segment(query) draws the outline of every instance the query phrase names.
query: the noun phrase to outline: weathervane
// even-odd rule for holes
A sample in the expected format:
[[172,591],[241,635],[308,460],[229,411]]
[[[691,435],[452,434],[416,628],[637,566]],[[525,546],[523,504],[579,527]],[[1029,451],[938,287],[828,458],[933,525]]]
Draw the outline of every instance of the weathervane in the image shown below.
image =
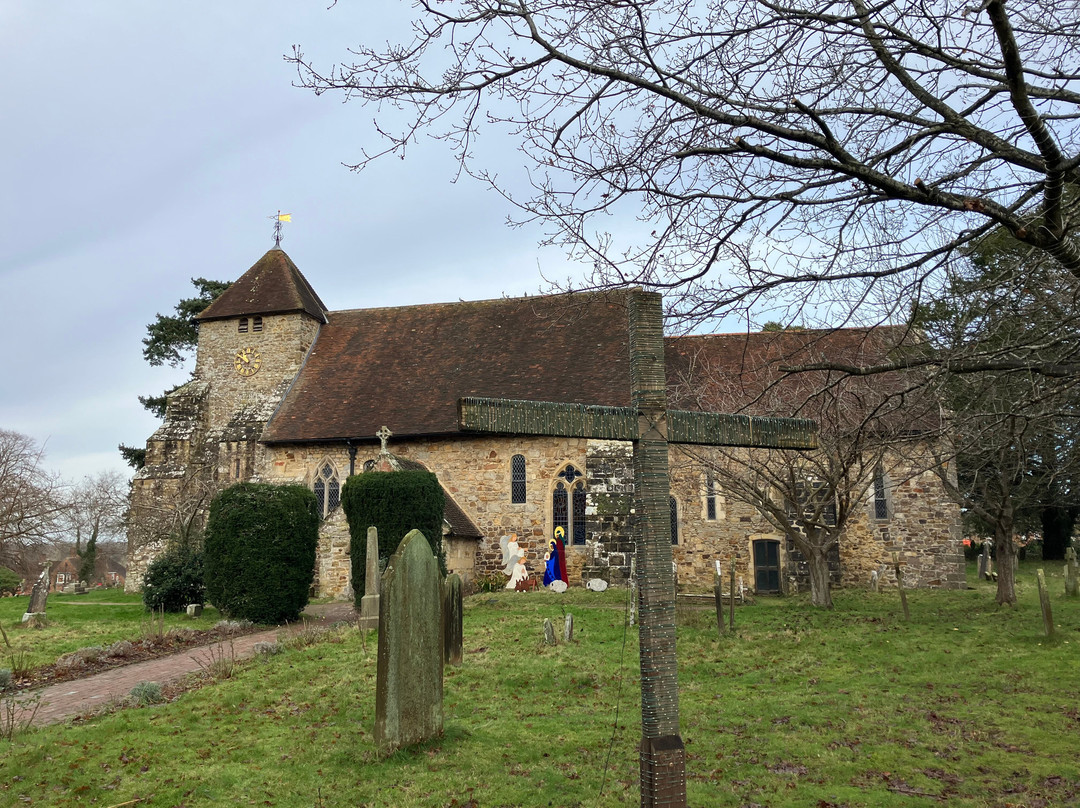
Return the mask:
[[274,231],[275,248],[279,248],[283,235],[283,223],[287,222],[291,222],[291,213],[283,213],[279,210],[277,214],[268,218],[275,220]]

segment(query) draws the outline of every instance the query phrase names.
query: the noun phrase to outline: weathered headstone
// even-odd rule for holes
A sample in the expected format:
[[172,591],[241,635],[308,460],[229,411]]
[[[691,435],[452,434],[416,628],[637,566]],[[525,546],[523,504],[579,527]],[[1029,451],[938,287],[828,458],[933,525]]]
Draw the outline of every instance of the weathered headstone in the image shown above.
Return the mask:
[[896,579],[905,620],[910,622],[910,613],[903,581],[903,575],[898,556],[896,553],[893,553],[893,561]]
[[557,641],[553,625],[550,619],[545,618],[543,626],[544,638],[545,645],[556,646]]
[[378,629],[379,625],[380,603],[380,579],[378,567],[378,540],[377,527],[369,526],[367,532],[366,564],[365,575],[365,593],[361,600],[361,613],[358,623],[360,628],[364,630]]
[[46,618],[46,605],[49,587],[49,566],[46,566],[42,571],[32,589],[28,607],[22,618],[22,623],[33,622],[44,622]]
[[186,605],[186,613],[188,617],[197,618],[202,615],[204,608],[202,604],[194,603]]
[[1065,553],[1066,564],[1064,569],[1065,593],[1066,597],[1077,597],[1080,593],[1080,564],[1078,564],[1076,550],[1070,546]]
[[978,568],[978,577],[984,580],[992,580],[992,574],[991,545],[989,541],[984,541],[982,551],[979,557]]
[[419,530],[413,530],[403,540],[389,561],[382,578],[377,667],[375,741],[380,751],[386,753],[439,736],[443,729],[442,583],[437,561],[426,538]]
[[1054,635],[1054,626],[1049,595],[1046,586],[1044,572],[1042,569],[1037,569],[1037,575],[1038,589],[1044,629],[1046,636],[1050,637]]
[[459,575],[453,573],[448,575],[443,584],[443,607],[442,612],[443,628],[444,662],[451,665],[461,665],[463,658],[463,633],[462,582]]
[[564,624],[564,642],[569,643],[573,641],[574,622],[572,613],[567,613]]

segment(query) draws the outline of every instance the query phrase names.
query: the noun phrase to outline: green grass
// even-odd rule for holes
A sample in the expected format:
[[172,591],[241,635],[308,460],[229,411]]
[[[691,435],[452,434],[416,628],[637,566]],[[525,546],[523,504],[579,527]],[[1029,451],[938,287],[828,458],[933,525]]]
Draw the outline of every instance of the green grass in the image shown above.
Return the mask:
[[[11,667],[11,653],[18,655],[34,667],[51,663],[64,654],[89,646],[106,646],[120,639],[135,639],[157,633],[158,625],[144,609],[140,595],[124,593],[115,589],[102,589],[82,595],[56,593],[48,596],[46,608],[48,626],[32,627],[20,621],[29,604],[29,596],[0,598],[0,621],[12,646],[11,651],[0,642],[0,667]],[[219,613],[208,606],[200,618],[194,619],[182,614],[165,614],[164,631],[171,628],[208,629],[221,619]]]
[[[445,736],[427,745],[379,760],[373,744],[375,644],[351,630],[323,643],[247,663],[229,679],[186,694],[174,703],[118,712],[84,724],[31,731],[0,745],[0,804],[50,806],[139,804],[167,806],[262,805],[297,806],[479,806],[627,806],[638,802],[639,689],[636,629],[624,630],[625,593],[572,591],[561,597],[545,593],[480,595],[465,601],[465,664],[445,672]],[[913,621],[904,623],[896,593],[839,592],[833,612],[814,611],[802,598],[765,599],[737,611],[737,635],[717,638],[712,612],[679,608],[680,711],[687,756],[689,803],[694,806],[1026,806],[1075,804],[1080,798],[1080,664],[1080,600],[1064,601],[1059,564],[1047,564],[1058,632],[1052,641],[1042,635],[1032,567],[1021,568],[1018,608],[1001,610],[993,604],[993,584],[977,582],[966,592],[909,592]],[[575,615],[575,643],[542,646],[542,619],[551,618],[561,635],[564,608]]]

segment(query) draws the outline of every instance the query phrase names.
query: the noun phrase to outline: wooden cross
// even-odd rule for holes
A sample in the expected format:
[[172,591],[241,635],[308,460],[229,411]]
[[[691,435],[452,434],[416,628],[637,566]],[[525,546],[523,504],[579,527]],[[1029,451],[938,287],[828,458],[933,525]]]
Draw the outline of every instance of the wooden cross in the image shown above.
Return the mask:
[[685,752],[679,729],[677,673],[675,646],[675,606],[670,527],[668,463],[668,443],[801,449],[816,448],[816,423],[805,419],[763,418],[725,414],[667,410],[661,295],[634,290],[629,293],[629,322],[632,407],[627,408],[465,397],[458,402],[462,430],[490,433],[627,440],[633,443],[636,561],[639,589],[639,649],[642,695],[642,739],[640,747],[641,805],[645,808],[686,806]]

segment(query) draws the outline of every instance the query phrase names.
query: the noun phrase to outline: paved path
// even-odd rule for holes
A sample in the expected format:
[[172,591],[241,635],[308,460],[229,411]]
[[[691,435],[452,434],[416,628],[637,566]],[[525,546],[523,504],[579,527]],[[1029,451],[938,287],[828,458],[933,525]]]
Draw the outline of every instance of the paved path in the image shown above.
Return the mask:
[[[33,717],[33,726],[41,726],[62,721],[70,717],[87,712],[124,697],[140,682],[151,681],[163,684],[201,670],[217,655],[233,653],[237,659],[253,656],[255,643],[274,641],[283,631],[296,632],[313,625],[327,625],[338,621],[352,619],[355,613],[350,603],[331,603],[310,606],[303,612],[308,621],[243,636],[211,645],[189,649],[167,656],[128,665],[83,678],[56,684],[31,692],[41,697],[40,705]],[[33,709],[25,709],[16,715],[17,726],[26,721]]]

